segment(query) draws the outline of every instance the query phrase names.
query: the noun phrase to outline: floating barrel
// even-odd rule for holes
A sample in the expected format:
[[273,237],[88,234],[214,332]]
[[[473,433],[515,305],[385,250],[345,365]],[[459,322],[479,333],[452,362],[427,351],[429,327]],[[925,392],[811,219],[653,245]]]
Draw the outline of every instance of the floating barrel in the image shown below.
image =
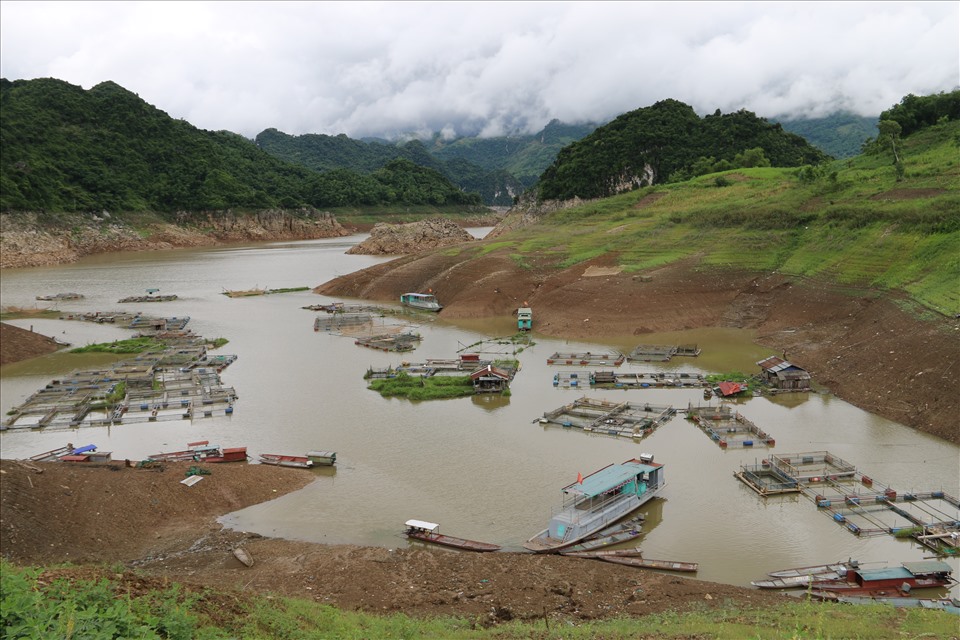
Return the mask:
[[752,447],[754,443],[753,442],[752,440],[745,440],[744,442],[743,440],[742,446],[747,447]]
[[909,494],[904,494],[903,500],[907,501],[913,501],[917,499],[917,497],[913,494],[911,494],[907,493]]
[[852,523],[847,523],[847,528],[853,533],[857,535],[861,534],[860,533],[860,528],[856,525]]
[[845,521],[845,517],[841,514],[837,513],[839,514],[834,514],[833,519],[836,521],[841,523]]
[[719,445],[722,448],[726,448],[727,446],[727,442],[724,440],[720,440]]
[[888,488],[884,493],[885,497],[889,500],[892,501],[896,500],[897,496],[897,492],[891,488]]
[[771,438],[769,438],[768,440],[767,438],[766,444],[771,447],[775,446],[775,439]]
[[873,485],[873,481],[870,477],[864,476],[863,476],[861,481],[863,485],[867,487],[871,487]]
[[828,508],[831,506],[831,502],[828,500],[818,500],[816,505],[820,508]]
[[944,498],[944,494],[945,495],[943,491],[935,491],[931,493],[931,497],[934,498]]
[[855,505],[859,505],[860,503],[860,498],[855,496],[847,496],[846,499],[847,504]]

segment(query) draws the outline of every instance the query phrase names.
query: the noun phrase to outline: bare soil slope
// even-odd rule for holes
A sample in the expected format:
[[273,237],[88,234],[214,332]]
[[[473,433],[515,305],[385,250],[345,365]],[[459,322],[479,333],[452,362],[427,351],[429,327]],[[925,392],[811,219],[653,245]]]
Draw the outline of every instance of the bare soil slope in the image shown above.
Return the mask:
[[444,306],[441,315],[450,319],[510,315],[524,302],[535,308],[535,331],[549,336],[571,338],[642,336],[646,333],[712,327],[750,328],[758,331],[762,345],[787,353],[790,361],[808,370],[817,382],[845,400],[871,412],[960,444],[960,365],[960,322],[925,311],[894,294],[842,286],[782,275],[719,271],[690,260],[640,275],[622,274],[610,257],[560,270],[531,258],[530,268],[519,268],[513,259],[493,252],[477,259],[434,253],[405,257],[332,280],[314,290],[319,294],[394,302],[402,291],[432,290]]
[[[306,598],[347,609],[381,613],[401,611],[411,615],[457,615],[493,622],[515,618],[541,618],[546,615],[588,619],[717,606],[760,607],[783,602],[782,595],[648,571],[592,560],[507,552],[480,554],[451,551],[425,545],[399,549],[322,545],[221,530],[215,517],[304,486],[312,477],[309,471],[240,463],[207,466],[213,473],[191,488],[180,484],[189,463],[167,464],[162,470],[127,468],[123,463],[99,466],[67,463],[24,464],[4,459],[0,463],[0,551],[8,559],[22,563],[92,562],[135,566],[140,576],[125,575],[134,590],[162,579],[258,594],[275,593]],[[255,560],[252,567],[245,566],[232,553],[240,545]],[[89,569],[53,572],[90,577]]]

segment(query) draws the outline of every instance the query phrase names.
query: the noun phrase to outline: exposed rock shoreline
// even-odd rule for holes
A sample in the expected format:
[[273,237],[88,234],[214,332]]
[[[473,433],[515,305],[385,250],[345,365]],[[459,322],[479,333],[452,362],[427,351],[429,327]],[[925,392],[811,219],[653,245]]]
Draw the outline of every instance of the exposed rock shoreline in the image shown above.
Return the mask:
[[378,223],[371,229],[369,238],[349,249],[346,254],[379,255],[402,255],[474,241],[474,237],[454,221],[442,217],[404,224],[396,224]]
[[99,214],[58,214],[54,222],[41,213],[0,214],[0,269],[45,266],[73,262],[86,255],[119,251],[138,251],[209,246],[241,242],[319,239],[349,235],[350,231],[344,228],[332,214],[310,209],[285,210],[272,209],[244,215],[230,211],[218,212],[182,213],[175,215],[175,223],[153,218],[137,228],[106,213]]

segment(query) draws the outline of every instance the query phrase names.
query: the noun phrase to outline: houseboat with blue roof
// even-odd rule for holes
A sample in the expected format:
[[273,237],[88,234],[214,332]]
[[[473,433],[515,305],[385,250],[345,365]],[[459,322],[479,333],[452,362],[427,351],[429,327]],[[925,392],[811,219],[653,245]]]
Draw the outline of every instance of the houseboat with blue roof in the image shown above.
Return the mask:
[[415,293],[403,293],[400,298],[401,304],[407,307],[422,310],[439,312],[442,308],[436,298],[433,294]]
[[547,528],[531,538],[523,545],[526,549],[538,553],[557,552],[572,547],[631,514],[657,495],[665,484],[662,464],[653,462],[653,455],[643,453],[639,459],[631,459],[621,464],[612,464],[578,480],[562,489],[563,503],[560,511],[553,516]]
[[814,581],[809,585],[815,590],[842,593],[850,595],[875,595],[877,591],[890,590],[907,593],[913,589],[948,587],[956,581],[952,576],[952,567],[945,562],[937,560],[926,560],[914,562],[905,562],[899,567],[893,567],[874,569],[852,568],[839,570],[840,577],[835,580]]

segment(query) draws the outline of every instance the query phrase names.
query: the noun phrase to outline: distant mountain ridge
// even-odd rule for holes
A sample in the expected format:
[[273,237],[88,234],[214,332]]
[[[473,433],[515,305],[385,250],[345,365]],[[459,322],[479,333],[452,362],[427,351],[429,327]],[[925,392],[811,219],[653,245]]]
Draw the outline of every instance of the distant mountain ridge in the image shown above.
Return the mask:
[[402,158],[440,172],[466,192],[479,193],[485,205],[512,206],[515,198],[533,185],[563,147],[585,136],[596,128],[596,124],[570,125],[554,120],[538,133],[485,138],[475,137],[460,137],[448,140],[438,132],[425,142],[418,139],[393,143],[379,139],[355,140],[344,135],[306,134],[296,136],[284,133],[273,128],[265,130],[256,136],[255,142],[263,150],[280,159],[318,171],[344,169],[364,173],[372,172],[391,160]]
[[863,144],[878,133],[877,125],[879,116],[861,116],[848,112],[839,112],[825,117],[815,118],[791,118],[771,119],[772,122],[779,122],[786,131],[799,135],[834,158],[843,159],[855,156],[861,153]]

